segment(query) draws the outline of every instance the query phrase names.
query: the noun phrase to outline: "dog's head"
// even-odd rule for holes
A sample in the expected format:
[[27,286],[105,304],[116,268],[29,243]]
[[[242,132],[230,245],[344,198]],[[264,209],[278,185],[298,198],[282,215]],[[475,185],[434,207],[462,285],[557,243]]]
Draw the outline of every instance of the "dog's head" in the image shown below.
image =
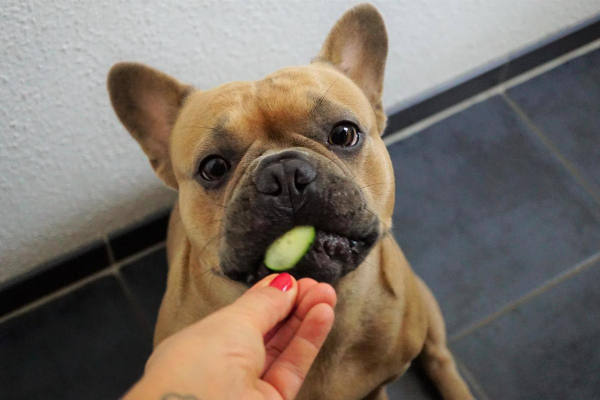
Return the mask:
[[385,62],[387,54],[387,36],[381,15],[371,5],[359,5],[348,11],[334,26],[317,58],[308,66],[288,68],[276,72],[259,81],[230,83],[207,91],[197,90],[144,65],[128,63],[116,64],[109,73],[108,83],[111,99],[117,115],[148,156],[157,175],[170,187],[179,191],[179,205],[183,224],[195,254],[209,268],[234,280],[251,284],[269,273],[262,262],[266,248],[280,235],[297,225],[311,225],[317,228],[317,238],[310,251],[291,272],[297,278],[309,276],[321,281],[334,282],[359,266],[390,222],[394,199],[394,178],[388,153],[380,137],[386,123],[381,101]]

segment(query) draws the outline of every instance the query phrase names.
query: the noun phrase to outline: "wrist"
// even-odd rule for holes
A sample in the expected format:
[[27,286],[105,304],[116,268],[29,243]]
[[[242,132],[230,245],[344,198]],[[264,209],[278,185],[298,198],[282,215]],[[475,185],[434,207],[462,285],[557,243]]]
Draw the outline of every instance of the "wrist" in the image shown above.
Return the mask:
[[208,397],[204,396],[192,389],[186,387],[180,383],[170,382],[164,379],[157,379],[147,375],[144,375],[129,391],[123,398],[123,400],[208,400]]
[[[172,368],[168,372],[164,370],[153,370],[149,373],[145,373],[142,377],[129,391],[123,398],[123,400],[219,400],[227,398],[238,398],[237,396],[231,397],[229,395],[234,385],[230,381],[226,382],[222,382],[218,379],[207,377],[202,374],[197,375],[192,378],[187,373],[184,367],[184,371],[178,371]],[[177,372],[183,372],[179,376]]]

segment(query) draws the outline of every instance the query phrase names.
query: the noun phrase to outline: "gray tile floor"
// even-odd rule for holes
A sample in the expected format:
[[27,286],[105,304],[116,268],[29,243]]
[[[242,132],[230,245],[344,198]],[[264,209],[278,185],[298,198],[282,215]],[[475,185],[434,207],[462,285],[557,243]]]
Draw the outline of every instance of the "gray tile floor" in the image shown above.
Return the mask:
[[122,395],[141,374],[151,349],[148,333],[142,329],[134,310],[128,302],[116,279],[110,275],[94,282],[0,325],[0,399],[7,400],[40,399],[115,399]]
[[[428,283],[438,298],[447,322],[451,346],[461,370],[479,399],[600,399],[600,241],[600,50],[596,50],[450,117],[390,147],[397,179],[394,233],[418,274]],[[118,275],[101,278],[0,324],[0,399],[117,399],[140,374],[151,347],[151,329],[165,287],[166,263],[164,248],[157,248],[122,267]],[[439,399],[420,370],[412,369],[388,388],[390,399]]]
[[[429,284],[439,301],[447,323],[452,348],[478,397],[486,399],[600,399],[600,206],[600,50],[596,50],[467,109],[391,146],[390,151],[397,176],[395,234],[417,273]],[[394,383],[390,398],[431,399],[430,394],[415,389],[415,373]]]

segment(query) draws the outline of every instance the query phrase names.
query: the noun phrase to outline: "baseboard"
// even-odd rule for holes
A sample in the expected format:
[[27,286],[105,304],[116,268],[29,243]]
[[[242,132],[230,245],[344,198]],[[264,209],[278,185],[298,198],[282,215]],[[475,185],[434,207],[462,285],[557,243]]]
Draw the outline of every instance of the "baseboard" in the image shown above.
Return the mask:
[[470,76],[462,77],[453,82],[447,83],[441,88],[415,100],[405,102],[404,104],[393,108],[393,111],[388,113],[388,123],[384,136],[406,128],[422,120],[438,113],[476,95],[561,56],[600,38],[600,15],[594,18],[551,37],[541,42],[510,55],[504,62],[496,63],[476,72]]
[[163,210],[133,225],[109,235],[108,240],[96,241],[76,251],[65,255],[37,267],[23,275],[8,281],[0,285],[0,317],[7,314],[63,288],[97,273],[145,249],[165,240],[170,210]]

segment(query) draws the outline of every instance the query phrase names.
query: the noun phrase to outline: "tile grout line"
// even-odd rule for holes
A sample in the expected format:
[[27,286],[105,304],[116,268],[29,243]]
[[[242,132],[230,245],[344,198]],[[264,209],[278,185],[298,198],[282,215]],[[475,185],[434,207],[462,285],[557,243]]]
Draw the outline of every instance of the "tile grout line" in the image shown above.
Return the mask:
[[136,261],[157,250],[166,246],[166,240],[163,240],[148,247],[119,261],[116,261],[114,265],[117,269],[125,265]]
[[478,94],[441,111],[394,133],[386,136],[383,138],[384,144],[388,147],[395,143],[414,135],[438,122],[439,122],[468,108],[476,104],[484,101],[495,95],[500,93],[500,86],[497,85]]
[[112,265],[116,263],[116,259],[114,255],[114,252],[110,243],[110,240],[108,234],[104,234],[106,235],[103,235],[103,240],[105,244],[109,259],[109,265]]
[[121,272],[120,268],[115,268],[114,275],[127,301],[133,310],[135,316],[142,329],[149,334],[151,339],[153,336],[154,330],[151,323],[141,305],[139,301],[133,293],[129,285],[126,280],[123,276]]
[[481,328],[487,325],[517,308],[567,280],[575,276],[600,262],[600,251],[599,251],[571,268],[546,281],[541,285],[508,304],[501,309],[476,322],[449,338],[448,342],[452,343],[460,340]]
[[[154,329],[151,323],[137,298],[133,293],[129,284],[122,274],[121,270],[124,265],[129,264],[167,245],[165,240],[147,248],[118,263],[114,261],[115,265],[114,275],[117,280],[120,287],[133,310],[135,316],[142,329],[148,334],[153,341]],[[115,260],[114,252],[109,242],[108,244],[109,251],[113,261]]]
[[537,126],[520,106],[507,94],[503,92],[503,97],[506,102],[511,108],[525,124],[540,139],[544,145],[558,160],[567,171],[585,190],[600,206],[600,192],[597,191],[593,185],[588,182],[586,178],[584,178],[578,168],[574,166],[570,160],[566,157],[545,133],[542,129]]
[[51,293],[41,297],[14,310],[0,317],[0,325],[9,320],[22,315],[58,298],[85,286],[88,284],[113,274],[111,265],[91,275],[89,275],[69,285]]
[[135,261],[165,246],[166,242],[162,241],[143,250],[133,255],[115,263],[91,275],[89,275],[67,286],[39,298],[16,309],[11,312],[0,317],[0,324],[29,312],[43,305],[59,298],[69,293],[77,290],[100,279],[110,276],[114,276],[118,280],[117,273],[122,266]]
[[482,386],[477,380],[475,376],[462,360],[453,353],[453,357],[457,365],[459,370],[465,377],[468,383],[470,383],[474,391],[479,395],[478,400],[491,400],[487,393]]
[[[405,139],[437,123],[474,105],[482,102],[513,87],[525,82],[553,69],[571,60],[584,55],[599,48],[600,48],[600,38],[592,42],[571,51],[506,81],[500,80],[497,85],[479,93],[450,107],[411,125],[388,135],[383,138],[384,143],[388,147],[397,142]],[[501,73],[502,80],[507,75],[509,62]]]

